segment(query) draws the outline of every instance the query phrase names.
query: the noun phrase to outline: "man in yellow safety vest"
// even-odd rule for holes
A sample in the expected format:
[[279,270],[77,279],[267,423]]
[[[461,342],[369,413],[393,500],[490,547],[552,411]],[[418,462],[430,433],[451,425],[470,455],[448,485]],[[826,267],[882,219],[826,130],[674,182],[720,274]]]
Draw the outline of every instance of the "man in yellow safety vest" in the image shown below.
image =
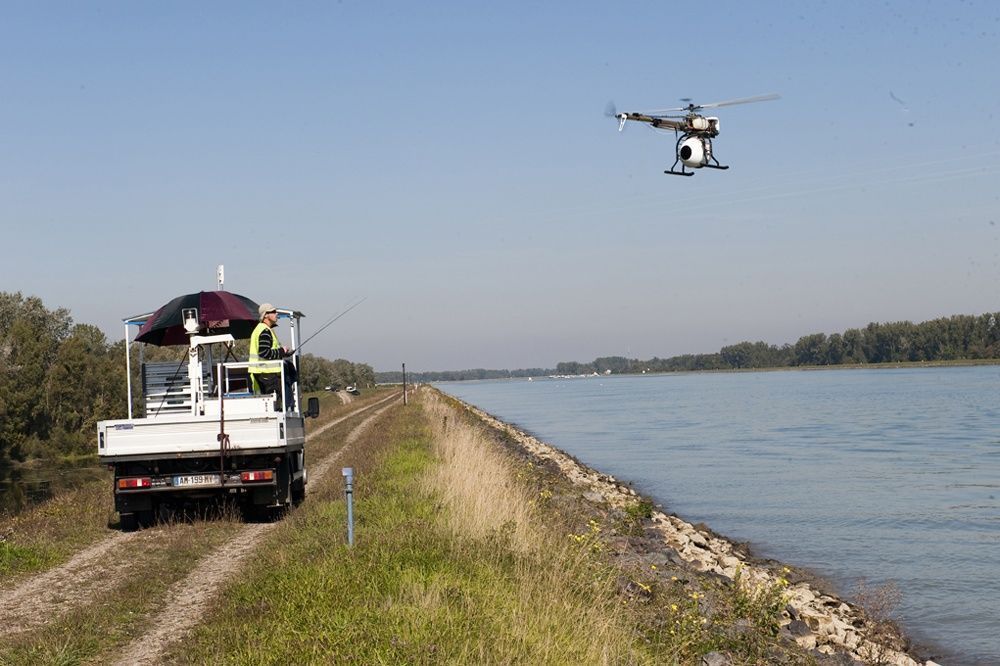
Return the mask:
[[[276,361],[292,355],[288,348],[280,345],[276,336],[272,329],[277,326],[278,313],[271,303],[263,303],[258,308],[260,321],[251,334],[249,353],[249,372],[254,393],[263,395],[274,393],[280,397],[283,393],[286,407],[290,407],[291,397],[288,387],[282,392],[281,379],[282,366],[277,364],[262,364],[261,361]],[[286,384],[290,384],[292,378],[286,376]],[[276,405],[282,404],[276,401]]]

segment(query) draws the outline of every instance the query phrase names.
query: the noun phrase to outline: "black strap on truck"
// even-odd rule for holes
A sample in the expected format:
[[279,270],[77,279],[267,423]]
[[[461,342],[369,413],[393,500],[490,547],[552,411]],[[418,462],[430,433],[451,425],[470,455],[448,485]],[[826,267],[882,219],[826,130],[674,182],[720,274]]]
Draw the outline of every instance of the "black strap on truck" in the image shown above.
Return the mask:
[[230,440],[229,436],[225,431],[224,406],[224,396],[222,374],[223,370],[222,363],[218,364],[217,387],[219,396],[220,414],[220,431],[217,437],[220,445],[219,449],[220,463],[220,485],[225,486],[225,462],[226,456],[230,448]]

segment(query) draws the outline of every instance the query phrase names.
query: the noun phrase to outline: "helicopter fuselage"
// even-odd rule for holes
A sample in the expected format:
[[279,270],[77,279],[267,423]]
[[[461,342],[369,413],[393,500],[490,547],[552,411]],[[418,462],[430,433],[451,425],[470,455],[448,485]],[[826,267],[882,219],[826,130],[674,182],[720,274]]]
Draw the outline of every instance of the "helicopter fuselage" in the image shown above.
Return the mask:
[[[629,120],[645,123],[656,129],[673,130],[677,136],[675,162],[665,174],[688,176],[694,175],[684,167],[696,169],[704,167],[718,169],[728,169],[728,166],[721,165],[712,153],[712,139],[719,135],[719,117],[699,115],[699,110],[779,99],[779,95],[771,93],[762,95],[706,104],[695,104],[688,98],[681,99],[688,104],[683,107],[666,109],[655,112],[630,112],[616,113],[612,102],[606,111],[606,115],[618,119],[620,132]],[[679,111],[685,115],[661,115]],[[676,170],[679,163],[681,170]]]

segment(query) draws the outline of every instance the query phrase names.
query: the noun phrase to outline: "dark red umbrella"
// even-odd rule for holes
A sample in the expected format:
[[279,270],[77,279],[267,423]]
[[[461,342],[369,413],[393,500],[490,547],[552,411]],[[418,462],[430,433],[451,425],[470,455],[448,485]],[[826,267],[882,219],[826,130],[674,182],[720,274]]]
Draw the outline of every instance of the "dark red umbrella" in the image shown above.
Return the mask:
[[185,309],[196,308],[203,334],[231,333],[235,339],[248,339],[259,320],[257,303],[243,296],[225,291],[203,291],[175,298],[157,310],[141,327],[135,339],[137,341],[161,346],[172,345],[186,345],[189,341],[183,325],[182,313]]

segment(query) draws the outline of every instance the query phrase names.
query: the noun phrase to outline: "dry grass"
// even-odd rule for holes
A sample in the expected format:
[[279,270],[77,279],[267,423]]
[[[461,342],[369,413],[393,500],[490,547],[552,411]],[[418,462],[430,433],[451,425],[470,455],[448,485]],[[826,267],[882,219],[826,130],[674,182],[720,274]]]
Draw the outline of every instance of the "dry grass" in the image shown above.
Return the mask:
[[480,539],[489,537],[501,530],[506,534],[511,546],[522,553],[537,552],[544,539],[535,525],[534,497],[524,485],[518,482],[510,460],[499,452],[482,430],[471,427],[461,419],[455,409],[445,403],[436,392],[422,392],[422,403],[429,419],[438,464],[426,476],[424,485],[428,492],[435,493],[447,510],[443,518],[456,535]]
[[861,631],[863,643],[859,650],[866,664],[873,666],[883,666],[889,663],[893,650],[904,648],[902,634],[891,615],[902,599],[901,592],[894,582],[888,582],[874,587],[863,579],[857,583],[854,595],[855,600],[864,610],[867,620]]
[[638,633],[617,589],[618,572],[599,557],[599,541],[590,534],[576,534],[551,511],[540,511],[539,495],[523,480],[523,464],[510,456],[481,428],[472,425],[437,393],[425,389],[420,396],[431,426],[436,464],[424,478],[423,485],[442,504],[442,519],[457,541],[485,544],[493,559],[514,558],[512,583],[518,623],[510,640],[517,641],[532,637],[541,655],[566,655],[563,632],[556,627],[573,627],[574,647],[587,663],[615,663],[641,661],[647,657],[638,644]]

